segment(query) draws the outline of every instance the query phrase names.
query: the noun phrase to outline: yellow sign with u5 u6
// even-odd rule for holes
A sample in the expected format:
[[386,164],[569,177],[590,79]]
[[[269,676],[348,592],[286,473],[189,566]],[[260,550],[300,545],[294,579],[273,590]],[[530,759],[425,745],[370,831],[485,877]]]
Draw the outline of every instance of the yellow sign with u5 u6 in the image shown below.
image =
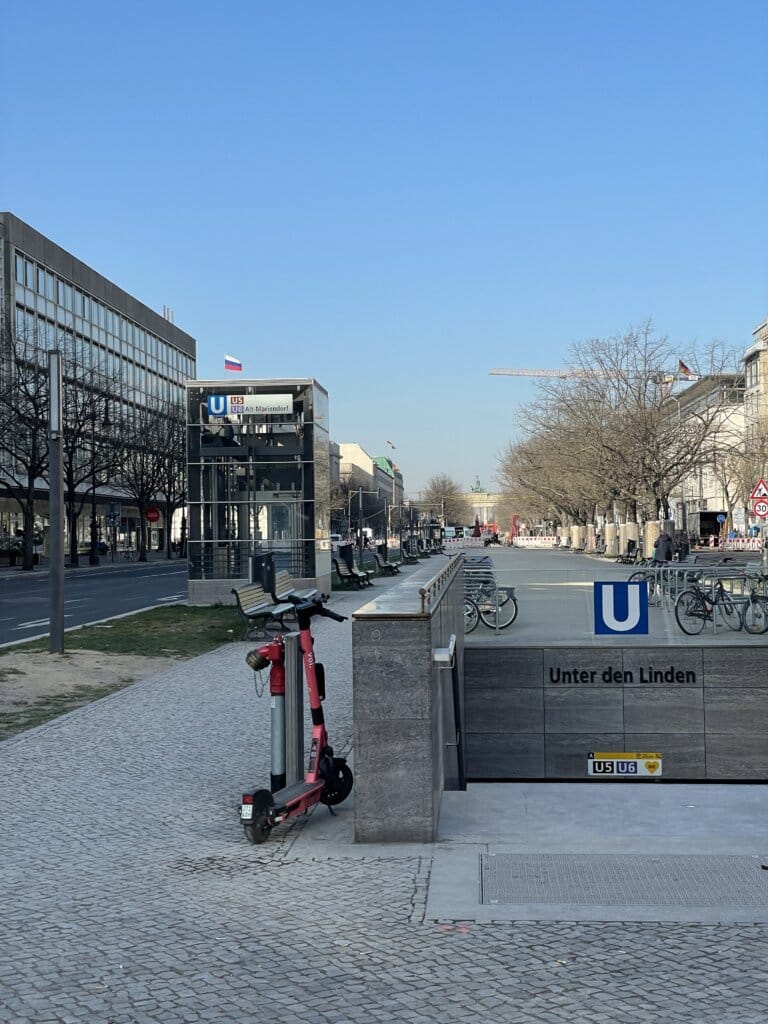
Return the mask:
[[652,777],[659,778],[662,774],[662,755],[658,753],[600,752],[592,752],[588,755],[588,776],[607,776],[636,778],[641,777]]

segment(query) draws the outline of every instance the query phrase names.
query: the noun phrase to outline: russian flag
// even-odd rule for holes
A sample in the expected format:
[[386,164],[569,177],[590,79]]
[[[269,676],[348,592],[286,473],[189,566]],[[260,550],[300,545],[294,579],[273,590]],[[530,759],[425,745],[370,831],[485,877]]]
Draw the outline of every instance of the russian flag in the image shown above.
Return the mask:
[[224,360],[224,369],[231,371],[243,371],[243,365],[241,361],[229,355],[225,355]]

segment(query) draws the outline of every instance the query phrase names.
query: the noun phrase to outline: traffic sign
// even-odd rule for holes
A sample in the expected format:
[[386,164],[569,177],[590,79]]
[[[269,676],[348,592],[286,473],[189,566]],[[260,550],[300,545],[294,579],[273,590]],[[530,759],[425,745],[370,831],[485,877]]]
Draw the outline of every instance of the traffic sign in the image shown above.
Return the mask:
[[717,522],[723,524],[721,523],[725,523],[727,518],[726,515],[721,513],[722,514],[718,514],[717,518]]
[[156,507],[152,507],[147,510],[146,515],[146,520],[151,523],[159,522],[160,515],[159,511]]
[[753,490],[750,495],[750,500],[764,499],[768,499],[768,486],[763,478],[760,479]]
[[753,509],[753,514],[762,518],[768,517],[768,500],[761,499],[754,502]]

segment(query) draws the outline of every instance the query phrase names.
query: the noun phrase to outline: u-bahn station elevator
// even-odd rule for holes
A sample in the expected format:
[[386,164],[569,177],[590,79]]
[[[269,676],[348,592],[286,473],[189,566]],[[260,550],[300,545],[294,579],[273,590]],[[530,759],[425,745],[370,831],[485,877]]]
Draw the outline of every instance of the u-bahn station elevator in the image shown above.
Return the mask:
[[286,569],[295,580],[331,593],[329,425],[327,391],[313,379],[238,380],[194,381],[187,383],[188,524],[189,602],[195,604],[231,603],[231,588],[249,579],[249,556],[272,551],[277,570]]

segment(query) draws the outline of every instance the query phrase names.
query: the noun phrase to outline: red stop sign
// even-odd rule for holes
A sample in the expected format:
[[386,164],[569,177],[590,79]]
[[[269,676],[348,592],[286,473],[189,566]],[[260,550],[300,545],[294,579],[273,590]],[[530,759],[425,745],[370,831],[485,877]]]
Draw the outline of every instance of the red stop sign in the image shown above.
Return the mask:
[[159,520],[160,516],[159,509],[152,507],[147,510],[146,515],[146,520],[151,523],[155,523]]

